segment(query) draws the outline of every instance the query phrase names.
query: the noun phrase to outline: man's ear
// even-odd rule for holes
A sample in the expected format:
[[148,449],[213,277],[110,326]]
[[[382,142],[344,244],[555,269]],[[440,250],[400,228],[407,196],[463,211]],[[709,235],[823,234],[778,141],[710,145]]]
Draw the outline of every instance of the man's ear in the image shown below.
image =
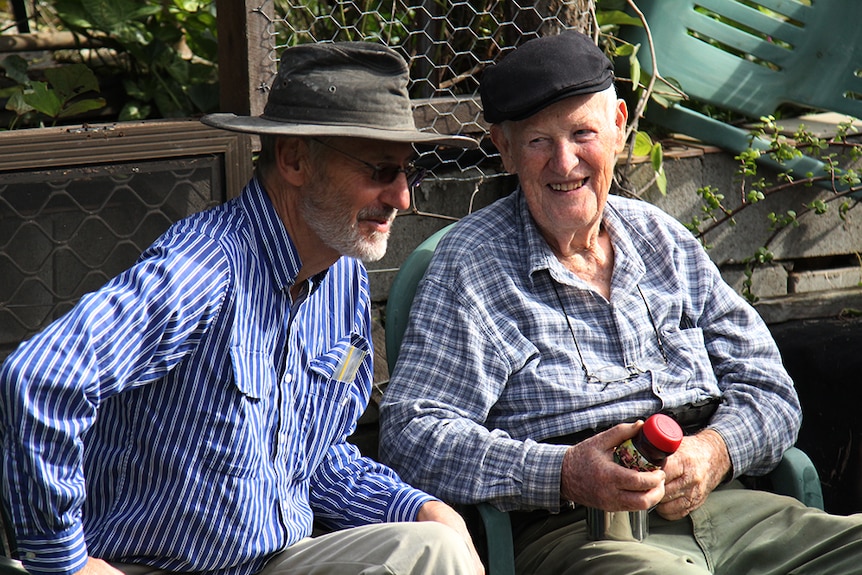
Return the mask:
[[276,146],[276,166],[281,176],[292,185],[297,187],[302,185],[309,179],[310,167],[307,144],[302,139],[294,137],[283,137],[277,139]]
[[512,159],[511,148],[511,143],[508,138],[504,129],[498,124],[492,124],[490,128],[490,135],[492,142],[500,154],[503,165],[507,172],[511,174],[516,174],[514,163]]
[[627,125],[628,113],[626,102],[621,98],[617,100],[615,118],[615,124],[617,128],[617,148],[616,152],[619,153],[623,151],[625,147],[625,137]]

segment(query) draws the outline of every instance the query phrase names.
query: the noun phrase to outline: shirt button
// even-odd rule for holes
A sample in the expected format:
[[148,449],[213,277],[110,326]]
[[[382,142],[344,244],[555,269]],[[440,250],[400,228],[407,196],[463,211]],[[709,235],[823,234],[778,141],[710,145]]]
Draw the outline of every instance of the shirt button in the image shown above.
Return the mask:
[[284,375],[284,382],[290,384],[293,380],[292,374],[288,374],[290,373]]

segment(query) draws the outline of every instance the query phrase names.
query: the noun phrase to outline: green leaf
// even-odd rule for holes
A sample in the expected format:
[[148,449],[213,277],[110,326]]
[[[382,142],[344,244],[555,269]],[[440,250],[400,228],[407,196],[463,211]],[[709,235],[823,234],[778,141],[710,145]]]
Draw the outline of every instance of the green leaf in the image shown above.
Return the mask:
[[635,49],[634,45],[628,44],[619,44],[615,49],[614,54],[617,56],[630,56],[634,53]]
[[13,94],[18,93],[23,91],[24,87],[20,85],[16,85],[5,88],[0,88],[0,100],[11,98]]
[[653,168],[657,173],[662,171],[663,165],[663,151],[662,147],[660,143],[655,143],[652,147],[650,151],[650,157]]
[[156,14],[160,11],[160,7],[145,4],[141,6],[140,0],[81,0],[81,4],[97,29],[118,32],[133,21],[149,15]]
[[667,176],[662,166],[656,173],[656,185],[663,196],[667,194]]
[[145,101],[150,99],[152,95],[152,90],[148,89],[147,82],[143,83],[126,78],[123,81],[123,87],[126,93],[130,98]]
[[188,61],[184,60],[174,53],[165,64],[164,67],[168,74],[181,85],[188,85],[190,80],[190,66]]
[[52,118],[57,118],[62,108],[62,102],[55,92],[49,88],[47,84],[43,82],[32,82],[32,90],[26,90],[23,94],[24,101],[34,109]]
[[607,11],[598,11],[596,14],[597,21],[599,26],[616,25],[629,25],[643,27],[641,20],[622,11],[614,10],[609,10]]
[[80,0],[54,0],[53,4],[57,14],[66,24],[73,28],[78,28],[84,30],[92,29],[95,27],[88,17],[87,11]]
[[641,73],[641,68],[640,63],[637,57],[637,49],[635,49],[632,54],[629,58],[630,68],[630,75],[633,87],[637,87],[640,83]]
[[9,110],[15,112],[17,116],[22,116],[29,112],[34,111],[34,108],[25,101],[23,91],[19,91],[11,95],[8,100],[5,107]]
[[180,11],[192,13],[205,8],[211,4],[211,0],[173,0],[173,3]]
[[640,131],[636,132],[633,154],[637,156],[648,156],[651,154],[653,143],[650,137],[646,132]]
[[6,71],[6,76],[21,85],[29,85],[30,80],[27,74],[28,64],[26,60],[15,54],[13,54],[6,57],[0,64]]
[[149,115],[152,107],[146,105],[142,105],[141,102],[133,101],[126,103],[120,112],[118,120],[123,121],[133,121],[146,119]]
[[106,101],[102,98],[94,98],[92,99],[86,99],[77,101],[67,106],[60,112],[59,117],[64,118],[75,116],[93,110],[102,108],[106,105]]
[[57,95],[60,99],[64,103],[75,96],[88,91],[99,91],[98,81],[95,75],[91,69],[82,63],[76,63],[58,68],[54,68],[45,70],[45,75],[52,88],[56,91]]

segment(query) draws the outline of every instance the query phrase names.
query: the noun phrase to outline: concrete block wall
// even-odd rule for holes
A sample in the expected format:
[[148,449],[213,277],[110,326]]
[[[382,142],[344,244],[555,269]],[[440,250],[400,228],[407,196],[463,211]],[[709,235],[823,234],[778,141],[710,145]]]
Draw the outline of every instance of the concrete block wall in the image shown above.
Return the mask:
[[[778,297],[792,293],[812,292],[858,286],[862,275],[859,255],[862,250],[862,207],[854,203],[843,219],[838,216],[839,201],[828,201],[835,196],[832,192],[818,187],[807,187],[780,192],[744,210],[735,219],[736,225],[723,225],[706,236],[709,253],[731,285],[741,290],[743,261],[749,257],[773,235],[767,219],[769,213],[783,214],[792,209],[802,215],[806,205],[816,199],[827,201],[829,207],[827,213],[819,215],[809,213],[799,217],[799,226],[790,226],[777,233],[769,246],[775,257],[774,264],[760,269],[754,278],[754,291],[761,297]],[[655,188],[648,191],[643,197],[686,223],[696,216],[702,217],[700,199],[695,190],[710,184],[724,194],[726,206],[732,209],[740,204],[740,185],[734,178],[735,162],[730,155],[706,148],[702,155],[668,159],[665,164],[668,175],[668,194],[663,196]],[[645,178],[637,172],[649,171],[646,165],[635,170],[634,178]]]

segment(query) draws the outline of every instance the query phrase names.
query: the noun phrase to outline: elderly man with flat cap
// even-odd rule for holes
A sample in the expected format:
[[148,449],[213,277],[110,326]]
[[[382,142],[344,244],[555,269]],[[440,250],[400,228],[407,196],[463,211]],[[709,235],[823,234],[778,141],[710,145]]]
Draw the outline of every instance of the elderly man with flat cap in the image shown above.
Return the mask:
[[[484,113],[505,168],[519,179],[513,194],[461,220],[441,241],[417,292],[397,362],[381,408],[381,457],[415,485],[456,503],[488,502],[512,513],[517,573],[560,574],[834,574],[858,573],[862,556],[861,517],[836,517],[769,493],[741,488],[739,476],[769,472],[795,440],[801,419],[799,400],[769,332],[754,310],[725,283],[699,243],[681,224],[648,203],[610,194],[616,157],[623,147],[627,108],[615,93],[611,63],[588,37],[574,31],[527,41],[482,74],[480,90]],[[636,434],[647,417],[660,411],[677,418],[688,433],[662,470],[634,471],[616,463],[613,449]],[[649,510],[649,535],[596,532],[587,533],[587,508],[608,512]]]
[[[369,400],[373,374],[369,285],[362,262],[382,257],[395,213],[409,206],[409,189],[418,184],[424,172],[412,164],[415,144],[475,147],[472,139],[416,130],[411,111],[406,62],[392,50],[369,42],[302,45],[285,50],[264,114],[256,119],[217,113],[203,122],[222,128],[260,134],[263,147],[255,176],[236,199],[176,223],[122,273],[13,353],[0,370],[0,435],[3,441],[2,502],[11,516],[22,565],[33,575],[70,575],[74,573],[216,573],[221,575],[282,574],[421,574],[482,573],[482,568],[460,515],[442,502],[404,483],[391,469],[361,456],[347,440]],[[336,531],[311,538],[314,521]]]

